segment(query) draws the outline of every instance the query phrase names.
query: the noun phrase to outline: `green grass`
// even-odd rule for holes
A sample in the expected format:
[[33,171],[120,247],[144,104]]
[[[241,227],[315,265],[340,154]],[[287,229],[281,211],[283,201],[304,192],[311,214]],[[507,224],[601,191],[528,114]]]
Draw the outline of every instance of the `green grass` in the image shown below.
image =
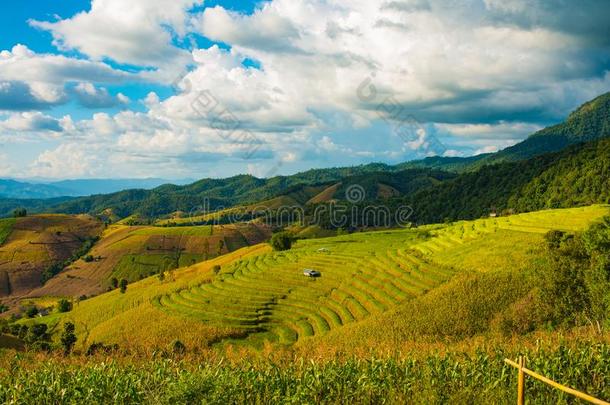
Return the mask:
[[[97,363],[74,364],[50,361],[32,365],[29,357],[10,359],[10,372],[0,373],[0,403],[157,403],[161,404],[194,403],[224,404],[229,403],[262,403],[269,404],[308,403],[343,403],[360,404],[383,403],[486,403],[509,404],[516,399],[517,371],[504,363],[504,357],[513,359],[524,354],[529,368],[558,381],[602,399],[610,399],[610,347],[606,344],[593,345],[582,343],[573,347],[561,345],[552,349],[515,350],[497,349],[491,353],[481,352],[469,354],[450,352],[444,355],[416,353],[403,359],[392,358],[319,362],[301,360],[284,362],[249,363],[245,361],[233,365],[226,362],[205,362],[169,359],[148,361],[144,363],[123,363],[108,361]],[[572,403],[572,397],[528,377],[526,384],[527,404]]]
[[12,218],[10,219],[0,219],[0,245],[2,245],[8,238],[9,237],[16,222],[16,219]]
[[189,266],[200,262],[204,259],[204,255],[200,254],[186,254],[131,254],[123,256],[110,276],[110,278],[125,279],[131,282],[139,280],[143,278],[155,275],[163,271],[165,272],[176,268]]

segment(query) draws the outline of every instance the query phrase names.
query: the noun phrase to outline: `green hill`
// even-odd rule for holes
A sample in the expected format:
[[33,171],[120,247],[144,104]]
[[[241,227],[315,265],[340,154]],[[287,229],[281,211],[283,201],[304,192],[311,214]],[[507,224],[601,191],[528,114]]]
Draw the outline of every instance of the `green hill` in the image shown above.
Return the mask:
[[533,134],[523,141],[496,153],[479,155],[465,158],[453,157],[430,157],[422,160],[404,163],[398,166],[404,168],[410,168],[423,167],[462,172],[475,170],[483,166],[503,162],[512,162],[531,158],[540,155],[559,151],[571,145],[590,141],[610,136],[610,93],[606,93],[584,104],[571,113],[564,122],[543,129]]
[[506,210],[519,212],[532,211],[548,208],[557,208],[610,202],[610,139],[603,139],[582,145],[575,145],[561,152],[539,156],[528,160],[484,166],[476,172],[467,172],[453,179],[417,192],[403,201],[413,207],[416,221],[424,223],[439,222],[447,218],[451,220],[462,219],[473,219],[488,215],[493,211],[500,213]]
[[[206,345],[218,342],[244,344],[259,347],[265,342],[283,344],[304,344],[314,337],[340,336],[330,332],[344,330],[340,334],[346,341],[361,333],[346,325],[363,328],[410,306],[418,305],[430,312],[429,300],[441,296],[447,309],[456,304],[456,290],[477,286],[487,291],[489,301],[472,314],[472,322],[458,322],[453,326],[442,327],[444,320],[428,316],[428,327],[417,326],[420,331],[436,328],[465,337],[489,330],[491,318],[529,292],[527,275],[540,263],[545,232],[555,229],[571,232],[582,230],[609,212],[608,206],[593,206],[565,210],[551,210],[499,218],[492,218],[446,225],[433,225],[416,229],[351,234],[332,238],[299,241],[289,252],[273,252],[265,245],[249,247],[176,272],[174,279],[161,281],[155,277],[131,284],[125,294],[113,291],[79,303],[71,313],[52,315],[42,320],[48,323],[70,320],[76,324],[80,335],[88,332],[81,345],[85,346],[95,341],[119,344],[134,349],[168,344],[174,338],[193,345]],[[309,268],[321,271],[321,278],[307,278],[301,273]],[[488,275],[492,278],[467,281],[473,274]],[[455,282],[445,283],[457,274],[461,276]],[[222,266],[220,271],[214,271],[215,264]],[[485,310],[487,315],[475,318]],[[505,287],[491,289],[494,284]]]

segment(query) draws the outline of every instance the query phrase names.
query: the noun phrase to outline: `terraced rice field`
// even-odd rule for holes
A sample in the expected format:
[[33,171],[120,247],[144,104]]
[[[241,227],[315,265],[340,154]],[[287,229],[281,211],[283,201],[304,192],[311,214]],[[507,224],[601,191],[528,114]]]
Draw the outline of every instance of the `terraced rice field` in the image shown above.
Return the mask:
[[[419,234],[410,230],[393,232],[357,234],[332,239],[300,242],[297,248],[285,253],[270,253],[235,262],[224,268],[212,282],[155,298],[156,305],[166,311],[199,319],[209,324],[245,329],[273,341],[289,344],[306,337],[323,334],[330,330],[387,310],[440,284],[452,276],[453,270],[431,264],[425,259],[410,253],[403,247],[413,243]],[[307,267],[322,272],[322,277],[310,279],[301,274]]]
[[[184,316],[215,326],[225,326],[250,332],[252,339],[261,339],[288,344],[307,337],[323,335],[332,329],[373,316],[426,292],[448,280],[456,272],[452,268],[435,263],[434,254],[446,252],[500,230],[540,234],[552,229],[576,230],[584,228],[589,221],[608,213],[608,206],[595,206],[570,210],[559,210],[457,223],[449,226],[432,226],[417,230],[359,233],[334,238],[300,241],[289,252],[269,253],[234,262],[226,266],[209,282],[156,297],[152,302],[168,314]],[[309,279],[302,274],[304,269],[314,269],[323,273],[320,278]]]
[[461,221],[446,227],[435,226],[427,227],[434,237],[413,247],[424,255],[431,255],[462,244],[469,241],[483,237],[487,234],[494,233],[500,230],[540,234],[544,234],[549,231],[555,229],[571,232],[581,230],[593,218],[597,218],[608,214],[608,207],[601,205],[568,209],[548,210],[495,218],[489,218],[472,221]]

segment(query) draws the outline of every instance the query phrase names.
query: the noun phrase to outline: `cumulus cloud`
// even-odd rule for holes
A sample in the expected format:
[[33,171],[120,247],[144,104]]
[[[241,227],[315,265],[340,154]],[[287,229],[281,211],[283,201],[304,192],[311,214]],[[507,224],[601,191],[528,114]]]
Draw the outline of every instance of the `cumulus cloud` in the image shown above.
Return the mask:
[[25,132],[43,132],[47,131],[56,132],[62,132],[63,128],[62,121],[47,115],[45,115],[39,112],[24,112],[17,114],[13,114],[7,119],[3,121],[0,121],[0,129],[4,131]]
[[76,50],[96,60],[109,58],[121,63],[154,68],[181,69],[181,64],[188,63],[189,53],[171,44],[174,38],[184,36],[187,32],[190,19],[188,10],[197,5],[203,4],[203,0],[134,0],[127,2],[123,0],[92,0],[90,10],[81,12],[72,17],[53,22],[37,21],[29,21],[32,26],[51,32],[56,46],[63,50]]
[[80,104],[88,108],[106,108],[113,107],[129,103],[130,99],[121,93],[120,93],[115,96],[110,95],[106,88],[100,87],[99,88],[90,83],[82,82],[77,84],[74,90],[76,97]]
[[114,101],[104,88],[95,89],[91,83],[119,84],[129,82],[137,82],[143,80],[136,75],[113,69],[104,63],[66,57],[61,55],[45,54],[38,54],[23,45],[15,45],[11,51],[0,51],[0,110],[40,110],[66,103],[70,98],[70,93],[65,86],[70,83],[80,83],[72,93],[76,95],[84,106],[93,106],[97,108],[101,106],[113,105],[128,101],[122,96],[118,96]]
[[19,81],[0,81],[0,110],[11,110],[15,111],[32,110],[42,110],[65,102],[66,98],[63,92],[57,92],[52,89],[45,94],[41,90],[45,88],[39,85],[37,86],[30,86],[29,84]]
[[40,177],[63,178],[69,177],[73,178],[84,177],[94,177],[100,174],[100,162],[98,158],[86,144],[66,143],[59,146],[55,149],[46,151],[39,155],[37,159],[32,163],[29,171],[29,175],[35,177]]
[[[0,110],[14,97],[13,110],[45,108],[74,96],[84,106],[95,108],[130,104],[125,95],[112,96],[105,86],[130,80],[155,80],[166,83],[188,63],[189,69],[175,84],[180,91],[163,101],[155,91],[138,101],[143,112],[123,111],[115,115],[95,114],[92,119],[60,122],[65,146],[42,154],[34,168],[56,174],[61,154],[77,153],[77,142],[85,142],[98,159],[86,159],[73,170],[92,173],[103,167],[159,174],[165,172],[226,175],[246,170],[258,173],[295,170],[322,164],[353,164],[372,160],[399,161],[437,154],[455,156],[491,151],[514,144],[541,127],[563,119],[575,106],[610,89],[608,26],[602,19],[607,15],[605,2],[586,0],[574,6],[560,0],[454,0],[449,8],[443,0],[385,0],[381,2],[324,0],[274,0],[263,3],[251,14],[239,13],[217,6],[189,13],[200,1],[137,0],[127,4],[121,0],[92,0],[91,10],[54,22],[31,22],[35,26],[51,32],[58,48],[77,51],[90,59],[77,59],[54,55],[39,55],[22,46],[0,53]],[[223,44],[189,52],[174,45],[193,32]],[[145,70],[132,74],[116,70],[101,62],[107,58]],[[417,122],[408,139],[395,134],[406,119]],[[256,153],[246,160],[242,159],[253,146],[256,139]]]

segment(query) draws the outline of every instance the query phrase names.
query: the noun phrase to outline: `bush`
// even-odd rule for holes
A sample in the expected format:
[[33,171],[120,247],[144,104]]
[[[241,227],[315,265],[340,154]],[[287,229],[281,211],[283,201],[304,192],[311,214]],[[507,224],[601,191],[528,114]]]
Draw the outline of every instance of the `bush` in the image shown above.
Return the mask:
[[215,265],[214,267],[213,265],[213,270],[214,274],[218,275],[219,274],[221,270],[221,266],[219,265]]
[[69,301],[65,299],[61,299],[58,303],[58,312],[62,313],[69,312],[72,308],[72,303]]
[[29,343],[33,343],[37,341],[44,340],[48,340],[47,332],[48,328],[46,324],[40,323],[42,324],[36,324],[32,326],[29,330],[29,332],[26,337],[26,341]]
[[91,255],[87,255],[82,259],[86,262],[89,263],[94,261],[94,257]]
[[186,346],[179,340],[175,340],[170,344],[170,349],[173,354],[184,354],[186,351]]
[[69,322],[64,324],[64,329],[61,336],[60,341],[66,355],[71,352],[77,340],[75,333],[75,327],[73,323]]
[[290,250],[292,246],[293,238],[289,233],[285,232],[280,232],[273,235],[271,239],[270,243],[274,250],[279,251],[283,251]]
[[33,318],[39,314],[39,311],[37,307],[35,306],[29,306],[25,311],[26,316],[29,318]]
[[119,347],[118,344],[109,345],[105,345],[102,343],[93,342],[88,348],[86,352],[86,356],[91,356],[95,355],[99,353],[110,354],[110,353],[118,351]]
[[119,282],[120,292],[124,294],[125,293],[127,289],[128,281],[125,279],[121,279],[120,284]]

